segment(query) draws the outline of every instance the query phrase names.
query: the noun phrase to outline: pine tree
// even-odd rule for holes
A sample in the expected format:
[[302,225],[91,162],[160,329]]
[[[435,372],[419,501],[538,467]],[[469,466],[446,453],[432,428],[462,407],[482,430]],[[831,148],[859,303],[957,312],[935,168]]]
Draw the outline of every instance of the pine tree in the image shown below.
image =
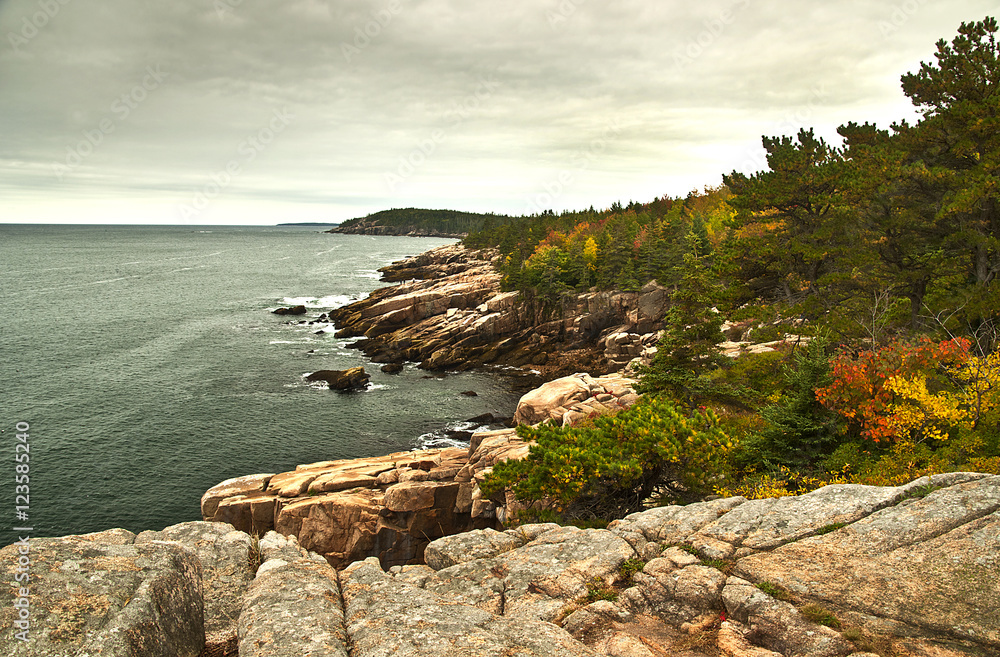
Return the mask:
[[843,162],[842,153],[809,130],[802,129],[796,137],[763,137],[770,170],[749,176],[736,172],[722,178],[734,195],[727,201],[737,212],[726,247],[728,258],[727,274],[743,284],[743,290],[736,300],[737,305],[755,298],[782,295],[789,303],[825,293],[825,278],[837,270],[838,257],[845,249],[843,233],[845,209],[841,197]]
[[721,331],[722,317],[713,306],[721,295],[720,286],[713,280],[706,258],[698,254],[699,242],[698,236],[691,232],[685,239],[686,250],[681,265],[676,268],[677,284],[670,296],[670,306],[665,317],[666,327],[659,342],[657,353],[649,367],[641,369],[639,391],[645,393],[665,392],[692,405],[696,399],[710,392],[711,383],[706,374],[726,361],[716,346],[726,339]]
[[814,338],[805,349],[796,352],[793,366],[786,366],[784,372],[790,393],[776,403],[764,408],[760,414],[766,423],[758,438],[763,458],[768,461],[798,468],[813,466],[823,456],[830,454],[842,442],[837,415],[823,406],[817,399],[815,390],[829,384],[831,380],[829,358],[824,340]]

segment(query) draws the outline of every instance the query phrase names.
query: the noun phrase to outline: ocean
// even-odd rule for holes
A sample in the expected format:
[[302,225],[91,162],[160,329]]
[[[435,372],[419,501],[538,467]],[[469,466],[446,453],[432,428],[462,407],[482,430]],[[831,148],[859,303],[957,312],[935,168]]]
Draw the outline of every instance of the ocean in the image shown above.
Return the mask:
[[[463,421],[484,414],[511,415],[519,395],[516,382],[498,372],[428,373],[409,364],[401,375],[384,374],[325,324],[297,323],[315,320],[322,312],[362,298],[381,285],[377,268],[454,240],[326,234],[315,227],[62,226],[0,225],[0,480],[8,482],[0,494],[7,503],[0,511],[0,546],[14,541],[13,526],[32,526],[34,536],[54,536],[120,527],[136,532],[200,518],[199,499],[206,489],[228,478],[255,473],[288,471],[299,464],[462,443],[446,437],[448,430],[473,427]],[[341,393],[304,381],[305,374],[322,369],[344,369],[363,364],[373,379],[367,392]],[[30,502],[19,519],[14,508],[29,500],[15,500],[16,448],[19,422],[29,425]],[[271,309],[298,303],[310,309],[304,318],[274,315]]]

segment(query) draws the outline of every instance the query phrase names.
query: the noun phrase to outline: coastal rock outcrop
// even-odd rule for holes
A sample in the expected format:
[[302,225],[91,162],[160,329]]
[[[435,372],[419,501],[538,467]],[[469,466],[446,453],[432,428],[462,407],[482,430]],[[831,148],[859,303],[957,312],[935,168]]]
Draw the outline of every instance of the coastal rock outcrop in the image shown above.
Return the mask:
[[[224,617],[238,628],[239,654],[252,657],[426,655],[469,657],[486,655],[808,657],[870,657],[874,655],[954,657],[998,654],[1000,643],[1000,475],[953,473],[922,478],[900,487],[829,486],[801,496],[764,500],[734,498],[650,509],[611,523],[606,529],[580,529],[549,524],[527,525],[499,531],[490,527],[436,539],[425,548],[426,564],[383,566],[376,557],[358,560],[339,572],[291,538],[269,531],[257,542],[225,525],[213,531],[210,523],[183,523],[140,540],[126,530],[31,541],[30,643],[17,640],[11,631],[0,635],[2,654],[55,656],[73,652],[108,655],[198,655],[205,645],[204,630]],[[10,628],[18,615],[16,588],[0,587],[0,621]],[[16,543],[0,551],[9,574],[15,570],[20,548]],[[223,585],[229,568],[240,572],[235,586]],[[242,561],[243,547],[249,543],[251,560]],[[200,654],[234,655],[221,649]]]
[[331,390],[363,390],[369,385],[370,377],[363,367],[359,366],[345,370],[321,370],[309,374],[305,377],[308,382],[325,381]]
[[280,307],[274,310],[272,314],[285,315],[303,315],[307,313],[307,308],[303,305],[295,305],[297,306],[284,307]]
[[[297,537],[302,546],[327,558],[333,564],[338,566],[376,555],[384,566],[421,562],[425,546],[433,539],[473,529],[494,527],[508,518],[513,509],[482,497],[479,485],[489,468],[502,460],[525,458],[530,447],[510,429],[472,434],[468,448],[449,448],[395,453],[379,457],[320,462],[298,466],[295,471],[277,474],[260,474],[223,481],[202,495],[202,515],[205,520],[227,522],[243,532],[261,534],[271,530]],[[629,405],[637,398],[632,389],[633,381],[619,375],[600,377],[578,374],[543,385],[539,396],[531,393],[523,398],[517,413],[537,419],[556,418],[561,422],[575,420]],[[570,395],[554,392],[572,390]]]
[[354,222],[347,226],[337,226],[327,231],[329,233],[354,234],[380,236],[434,237],[439,238],[451,238],[458,239],[466,237],[467,233],[442,230],[425,226],[413,225],[402,225],[394,226],[380,224],[377,219],[365,219],[360,221]]
[[204,519],[227,522],[244,532],[262,534],[273,529],[283,534],[297,536],[303,547],[323,555],[330,563],[339,566],[373,555],[380,557],[386,566],[419,561],[425,546],[433,538],[495,524],[494,517],[472,516],[470,494],[455,477],[468,461],[469,449],[452,448],[398,453],[378,457],[323,462],[299,466],[295,471],[263,477],[226,481],[207,491],[201,500]]
[[[495,252],[468,250],[460,245],[450,245],[432,250],[381,269],[385,281],[404,281],[375,291],[367,298],[330,312],[328,317],[337,326],[337,337],[362,337],[353,344],[376,362],[417,362],[424,369],[468,369],[490,364],[519,367],[530,366],[550,378],[578,371],[616,372],[656,341],[668,301],[665,289],[652,281],[639,292],[592,292],[567,296],[559,305],[548,304],[515,291],[501,291],[501,277],[494,267]],[[617,338],[609,343],[608,336],[628,335],[629,345]]]

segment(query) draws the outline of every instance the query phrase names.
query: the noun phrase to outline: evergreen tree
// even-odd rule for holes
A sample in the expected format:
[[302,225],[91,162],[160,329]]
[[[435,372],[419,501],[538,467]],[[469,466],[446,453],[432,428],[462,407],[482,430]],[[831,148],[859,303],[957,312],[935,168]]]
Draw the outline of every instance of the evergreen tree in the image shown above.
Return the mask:
[[831,382],[829,358],[825,340],[814,339],[802,350],[795,353],[794,365],[785,367],[784,373],[790,392],[776,403],[764,408],[761,413],[766,425],[759,435],[749,440],[743,450],[757,450],[756,460],[798,468],[806,468],[816,465],[819,459],[830,454],[841,442],[840,425],[837,415],[822,405],[817,399],[815,391]]
[[734,302],[739,305],[751,299],[773,297],[778,293],[791,303],[824,292],[825,277],[836,271],[837,259],[847,245],[843,234],[845,209],[841,196],[843,162],[842,153],[815,136],[813,131],[802,129],[794,140],[789,137],[763,137],[770,170],[749,176],[736,172],[722,178],[733,194],[728,202],[737,212],[726,247],[726,273],[744,286]]
[[670,296],[670,307],[665,316],[666,327],[659,342],[657,353],[649,367],[640,369],[639,392],[666,392],[693,405],[696,399],[710,392],[711,385],[706,373],[725,362],[725,356],[720,353],[717,347],[725,338],[721,331],[722,316],[713,306],[721,295],[720,287],[713,279],[705,257],[698,255],[699,239],[692,231],[685,239],[687,249],[680,264],[676,269],[677,284]]
[[[1000,52],[996,39],[998,26],[996,18],[988,17],[982,21],[962,24],[957,37],[949,44],[943,39],[937,42],[936,63],[921,62],[920,71],[902,76],[902,89],[924,116],[913,130],[920,146],[919,155],[931,174],[943,182],[946,190],[940,197],[937,215],[953,227],[948,246],[965,252],[968,276],[975,296],[988,299],[998,293],[995,282],[1000,271]],[[981,309],[986,318],[997,315],[997,306],[988,302]]]

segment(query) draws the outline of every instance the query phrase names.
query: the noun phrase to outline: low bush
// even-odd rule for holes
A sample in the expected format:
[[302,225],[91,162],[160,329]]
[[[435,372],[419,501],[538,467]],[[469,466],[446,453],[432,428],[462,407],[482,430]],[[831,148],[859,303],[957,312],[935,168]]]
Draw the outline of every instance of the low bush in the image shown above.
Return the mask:
[[525,460],[500,462],[482,484],[483,493],[490,497],[511,489],[519,501],[528,505],[537,503],[567,519],[594,518],[619,518],[643,508],[643,502],[656,492],[671,491],[676,497],[694,500],[711,491],[713,473],[721,472],[723,458],[730,446],[729,439],[719,427],[715,415],[710,411],[697,409],[686,414],[664,397],[645,397],[629,409],[572,427],[562,427],[547,423],[534,427],[520,425],[517,432],[522,439],[534,442]]

